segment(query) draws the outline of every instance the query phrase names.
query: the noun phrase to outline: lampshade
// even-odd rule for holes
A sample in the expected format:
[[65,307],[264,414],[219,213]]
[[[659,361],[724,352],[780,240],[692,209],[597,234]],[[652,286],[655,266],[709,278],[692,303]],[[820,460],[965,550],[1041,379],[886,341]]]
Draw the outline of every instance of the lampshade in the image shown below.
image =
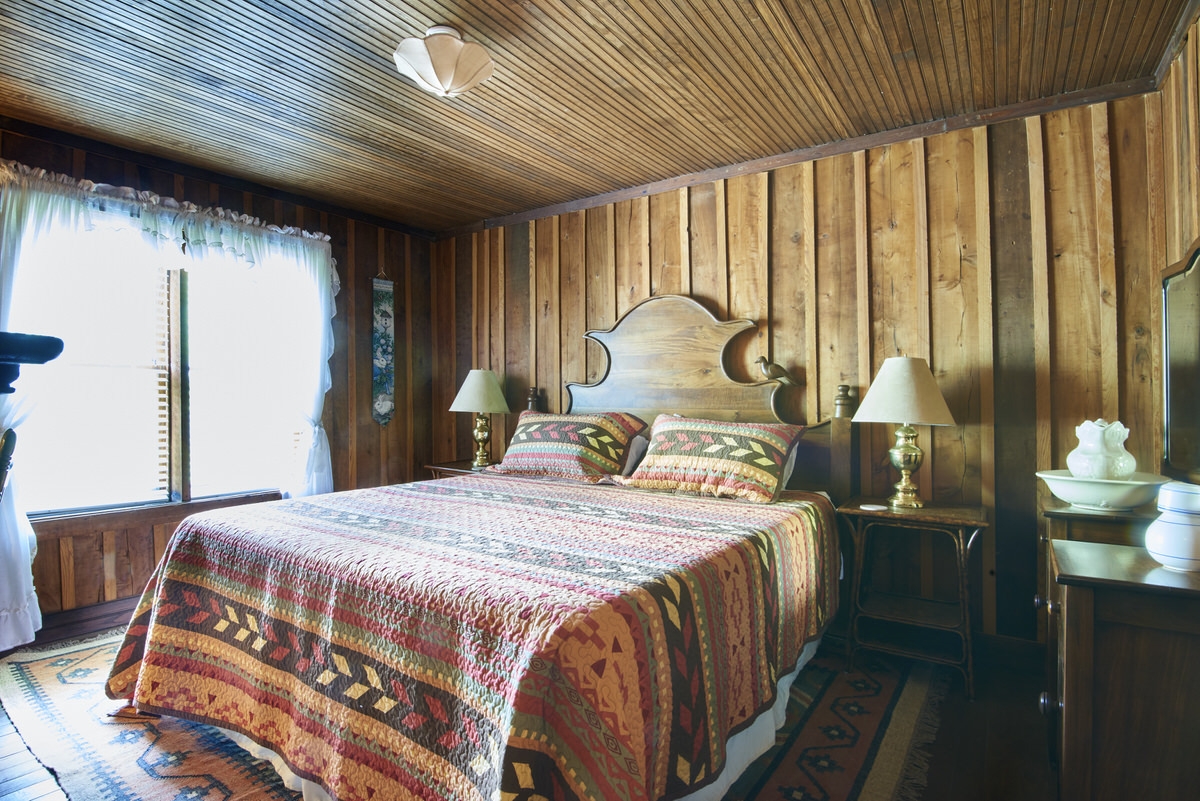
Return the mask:
[[491,413],[508,413],[509,409],[496,375],[490,370],[472,369],[468,374],[451,406],[449,411],[460,412]]
[[926,361],[922,358],[906,357],[892,357],[885,360],[853,417],[853,422],[899,423],[923,425],[955,425],[953,418]]
[[394,52],[394,59],[400,73],[414,81],[421,89],[443,97],[453,97],[469,90],[490,77],[495,64],[485,48],[477,43],[463,41],[459,32],[451,26],[437,25],[428,29],[425,38],[405,38]]

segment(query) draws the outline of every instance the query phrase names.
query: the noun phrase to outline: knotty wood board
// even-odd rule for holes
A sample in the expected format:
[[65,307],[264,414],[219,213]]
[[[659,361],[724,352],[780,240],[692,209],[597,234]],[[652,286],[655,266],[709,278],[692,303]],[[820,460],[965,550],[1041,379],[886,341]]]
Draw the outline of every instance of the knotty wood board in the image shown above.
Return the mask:
[[559,238],[559,253],[564,267],[559,276],[559,286],[561,313],[556,323],[560,323],[561,370],[553,382],[542,385],[542,394],[548,399],[553,396],[556,400],[555,409],[565,409],[567,400],[562,375],[586,375],[586,342],[584,335],[587,329],[587,271],[578,267],[585,264],[587,243],[586,238],[586,214],[582,210],[563,215],[560,219]]
[[[535,222],[536,241],[534,247],[536,284],[533,295],[533,327],[535,335],[533,367],[535,372],[531,385],[546,389],[546,411],[557,412],[563,408],[561,372],[562,362],[560,320],[564,319],[560,304],[560,216]],[[514,410],[524,409],[523,401]]]
[[[615,265],[615,208],[611,205],[586,211],[586,291],[587,299],[586,330],[604,330],[612,326],[617,318],[616,306]],[[607,360],[599,344],[591,340],[586,341],[586,382],[593,383],[599,381],[607,369]]]
[[688,211],[688,190],[682,188],[649,196],[650,229],[656,234],[650,239],[651,294],[690,294],[689,248],[687,227]]
[[692,187],[689,194],[689,222],[692,287],[692,296],[699,300],[716,316],[723,319],[727,317],[728,307],[728,284],[726,238],[725,181],[717,181]]
[[761,379],[755,360],[771,352],[766,338],[770,323],[768,306],[769,278],[768,176],[765,172],[730,179],[726,184],[729,263],[729,317],[754,321],[756,328],[736,338],[729,349],[727,368],[734,377],[744,381]]
[[1033,290],[1027,139],[1025,125],[1020,121],[991,127],[989,134],[993,244],[992,261],[995,291],[995,333],[996,497],[1005,501],[996,505],[994,523],[998,543],[995,556],[996,596],[995,634],[1031,638],[1036,632],[1036,618],[1030,598],[1035,594],[1038,565],[1036,539],[1037,532],[1035,435],[1036,415],[1032,294]]

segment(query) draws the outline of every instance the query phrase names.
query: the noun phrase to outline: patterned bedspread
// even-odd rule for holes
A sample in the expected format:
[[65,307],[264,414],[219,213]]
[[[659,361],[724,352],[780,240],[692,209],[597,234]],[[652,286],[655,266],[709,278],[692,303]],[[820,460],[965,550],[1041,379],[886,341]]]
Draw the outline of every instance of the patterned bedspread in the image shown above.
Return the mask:
[[190,517],[181,524],[137,608],[107,684],[110,698],[131,698],[140,708],[226,727],[273,749],[302,777],[318,782],[336,799],[675,799],[705,784],[723,768],[725,740],[773,701],[778,674],[793,665],[804,642],[818,635],[836,608],[838,559],[832,509],[824,497],[767,505],[517,478],[467,476],[232,508]]

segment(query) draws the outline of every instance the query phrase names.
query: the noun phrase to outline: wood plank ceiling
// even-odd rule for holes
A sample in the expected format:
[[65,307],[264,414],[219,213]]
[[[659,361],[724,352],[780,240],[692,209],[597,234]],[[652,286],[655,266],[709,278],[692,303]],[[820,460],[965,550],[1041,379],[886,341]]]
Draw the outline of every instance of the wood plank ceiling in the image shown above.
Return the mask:
[[[471,228],[497,218],[784,154],[796,161],[813,147],[937,121],[1116,96],[1155,89],[1197,0],[628,0],[412,0],[127,0],[0,0],[0,114],[217,172],[435,233]],[[391,56],[400,39],[449,23],[491,51],[497,65],[493,79],[455,100],[427,95],[397,73]]]

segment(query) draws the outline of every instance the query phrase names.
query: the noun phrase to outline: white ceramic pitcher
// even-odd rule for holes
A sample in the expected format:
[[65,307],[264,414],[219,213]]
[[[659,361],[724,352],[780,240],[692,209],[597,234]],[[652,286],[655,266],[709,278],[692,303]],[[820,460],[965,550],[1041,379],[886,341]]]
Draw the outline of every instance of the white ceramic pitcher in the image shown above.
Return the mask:
[[1101,418],[1094,421],[1086,420],[1075,428],[1080,444],[1066,456],[1068,468],[1073,476],[1083,478],[1125,480],[1136,470],[1136,458],[1125,450],[1124,445],[1130,430],[1118,421],[1110,423]]

